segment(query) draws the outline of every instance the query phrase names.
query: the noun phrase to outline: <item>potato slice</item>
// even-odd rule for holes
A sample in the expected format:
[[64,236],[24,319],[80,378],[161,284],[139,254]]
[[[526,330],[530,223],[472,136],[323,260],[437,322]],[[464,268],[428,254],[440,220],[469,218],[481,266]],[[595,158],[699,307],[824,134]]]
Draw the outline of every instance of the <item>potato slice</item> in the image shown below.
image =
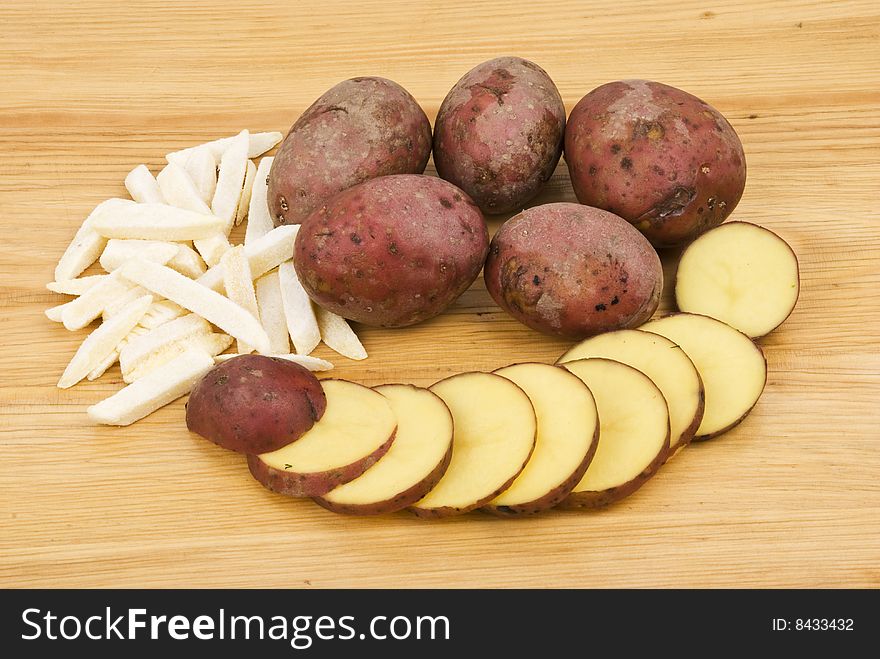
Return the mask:
[[87,413],[93,421],[103,424],[124,426],[140,419],[189,392],[198,380],[213,367],[213,358],[200,350],[190,350],[144,377],[125,387],[115,394],[88,408]]
[[121,276],[158,294],[201,316],[235,338],[250,344],[263,353],[270,353],[268,337],[259,322],[247,311],[227,298],[176,272],[165,266],[160,266],[141,259],[134,259],[115,272],[119,272]]
[[704,316],[694,314],[678,313],[643,324],[640,329],[667,337],[682,348],[694,364],[702,380],[705,392],[705,407],[703,417],[694,439],[701,440],[712,438],[734,427],[748,415],[764,389],[767,373],[766,361],[760,347],[744,334],[720,321]]
[[204,238],[216,234],[223,226],[223,222],[220,218],[190,211],[163,204],[131,202],[120,200],[124,203],[96,209],[91,225],[94,230],[106,238],[139,239],[173,241],[183,241]]
[[494,374],[471,372],[453,376],[434,384],[430,389],[444,401],[451,411],[454,423],[453,454],[448,469],[435,487],[422,499],[411,506],[410,510],[420,517],[432,518],[461,514],[485,505],[509,487],[524,468],[535,446],[537,424],[534,409],[526,393],[509,379]]
[[124,280],[116,270],[81,296],[73,300],[66,305],[62,316],[62,321],[66,329],[73,331],[83,328],[101,315],[105,308],[115,300],[125,295],[134,285]]
[[[284,312],[290,336],[297,354],[308,355],[316,348],[322,337],[313,307],[310,298],[300,283],[294,267],[292,261],[288,261],[279,265],[278,272]],[[349,339],[346,345],[350,351],[358,352]],[[337,336],[342,337],[342,332],[337,331]],[[347,340],[339,338],[342,342]]]
[[231,346],[233,339],[229,335],[221,333],[210,333],[206,334],[195,334],[186,339],[169,344],[158,350],[151,353],[144,359],[138,362],[130,371],[123,373],[123,380],[127,383],[131,383],[148,375],[189,350],[197,349],[212,357],[216,356]]
[[523,363],[502,368],[493,372],[510,380],[523,389],[533,404],[537,420],[537,435],[535,448],[526,466],[507,489],[483,507],[485,511],[501,516],[534,514],[550,508],[562,501],[581,480],[595,454],[599,436],[599,420],[595,402],[589,389],[579,378],[559,367],[536,363]]
[[339,354],[353,360],[362,360],[367,358],[367,352],[359,339],[350,326],[347,320],[332,312],[313,305],[313,307],[318,324],[322,341],[330,348]]
[[704,407],[704,392],[702,382],[695,366],[681,347],[662,336],[637,330],[620,330],[599,335],[585,340],[573,347],[559,359],[558,364],[585,358],[600,357],[615,360],[633,367],[647,375],[662,392],[669,408],[670,422],[670,457],[693,440],[702,419]]
[[130,338],[126,343],[125,347],[120,350],[120,365],[123,375],[130,372],[142,361],[148,358],[152,353],[160,351],[174,343],[187,340],[199,335],[207,335],[212,333],[211,325],[197,314],[191,313],[161,325],[141,335]]
[[170,242],[151,240],[134,240],[112,239],[108,241],[99,260],[100,264],[107,272],[111,272],[119,267],[131,258],[139,257],[152,262],[164,265],[178,253],[178,245]]
[[208,205],[202,198],[197,187],[183,166],[174,163],[170,163],[157,174],[156,180],[167,204],[180,208],[211,216],[212,212]]
[[182,166],[189,176],[196,188],[202,201],[209,205],[216,189],[217,177],[217,160],[208,148],[195,148],[184,158],[175,161],[178,165]]
[[[259,323],[260,317],[256,297],[249,265],[242,246],[238,246],[225,253],[221,260],[224,271],[224,285],[228,298],[250,313]],[[246,354],[253,352],[254,348],[245,342],[238,340],[237,349],[239,353]],[[271,341],[267,350],[271,352]]]
[[764,336],[781,325],[794,309],[799,295],[799,270],[797,258],[793,250],[782,238],[765,228],[746,222],[728,222],[702,235],[689,245],[682,254],[677,271],[675,287],[676,304],[681,311],[705,315],[719,320],[753,338]]
[[[310,356],[291,354],[270,354],[269,357],[289,360],[302,366],[313,372],[328,371],[334,368],[333,363],[316,357]],[[228,353],[226,354],[219,354],[215,357],[215,361],[219,363],[240,355],[236,353]]]
[[256,174],[256,166],[252,161],[248,160],[244,182],[235,216],[234,224],[237,226],[247,218],[254,183]]
[[622,363],[602,358],[590,358],[565,363],[564,367],[585,382],[593,394],[600,419],[600,433],[596,453],[584,476],[560,506],[564,508],[597,507],[606,505],[630,495],[638,489],[657,471],[668,453],[669,441],[669,420],[666,402],[657,386],[643,373]]
[[80,227],[56,266],[54,273],[55,281],[69,280],[74,279],[96,261],[102,252],[106,244],[106,238],[100,235],[92,226],[95,218],[100,215],[117,210],[132,202],[116,198],[107,200],[96,206]]
[[199,277],[206,272],[207,268],[202,258],[194,249],[183,243],[178,243],[178,252],[165,264],[170,268],[190,278],[194,279]]
[[250,199],[244,244],[248,245],[270,232],[274,225],[269,211],[267,198],[268,188],[268,177],[274,158],[270,156],[262,158],[257,169]]
[[120,313],[98,327],[84,340],[66,368],[58,383],[58,388],[69,388],[84,378],[110,354],[114,351],[116,346],[137,324],[152,302],[152,297],[147,295],[129,303]]
[[322,384],[327,402],[323,416],[299,439],[273,452],[247,456],[251,475],[269,490],[291,496],[309,497],[322,496],[337,486],[353,480],[362,474],[387,452],[393,442],[397,427],[397,420],[387,399],[378,392],[358,384],[342,380],[324,380]]
[[83,294],[106,277],[106,275],[91,275],[67,280],[51,282],[46,284],[46,288],[53,292],[61,294],[79,296]]
[[437,483],[446,471],[452,456],[453,422],[449,409],[439,397],[426,389],[404,384],[382,385],[374,389],[387,398],[398,421],[398,427],[394,442],[386,454],[361,476],[334,489],[322,497],[314,498],[318,504],[334,512],[355,515],[370,515],[390,513],[401,510],[423,498]]
[[[166,161],[180,164],[190,157],[192,152],[197,150],[206,149],[212,154],[216,161],[220,161],[226,150],[235,143],[237,136],[223,138],[178,151],[165,154]],[[279,132],[263,132],[251,133],[245,130],[248,134],[247,158],[253,158],[258,157],[278,144],[283,138],[283,134]]]
[[285,315],[278,271],[272,271],[255,281],[255,291],[260,320],[270,340],[271,349],[273,354],[287,354],[290,349],[290,342],[287,324]]
[[[278,266],[283,262],[292,258],[295,239],[300,225],[286,225],[278,227],[249,245],[245,245],[245,254],[248,258],[250,268],[253,277],[258,278],[270,270]],[[218,292],[223,290],[223,268],[218,265],[211,268],[197,280],[200,284]]]
[[156,179],[145,165],[141,164],[136,167],[127,174],[124,181],[124,184],[132,199],[137,202],[142,203],[153,203],[164,204],[166,202]]

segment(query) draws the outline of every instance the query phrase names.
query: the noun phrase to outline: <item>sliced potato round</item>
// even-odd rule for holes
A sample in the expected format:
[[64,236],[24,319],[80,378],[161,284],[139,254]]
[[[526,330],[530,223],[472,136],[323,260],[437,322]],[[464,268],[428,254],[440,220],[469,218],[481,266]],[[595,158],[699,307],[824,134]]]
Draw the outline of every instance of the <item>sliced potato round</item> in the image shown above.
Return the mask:
[[641,330],[658,334],[671,340],[682,348],[696,366],[702,380],[705,392],[705,407],[702,420],[695,436],[695,440],[704,440],[718,435],[737,425],[750,411],[762,393],[766,382],[767,369],[763,351],[746,335],[718,320],[697,314],[678,313],[652,321],[642,326]]
[[560,506],[567,508],[603,506],[623,498],[637,490],[655,473],[667,454],[669,443],[669,420],[666,402],[660,390],[644,373],[617,361],[601,358],[590,358],[565,363],[564,367],[583,381],[593,393],[600,421],[600,434],[596,453],[584,476]]
[[509,487],[484,507],[485,511],[502,516],[536,513],[550,508],[561,502],[582,478],[596,451],[599,432],[599,421],[595,403],[589,388],[577,377],[559,367],[537,363],[522,363],[499,369],[495,373],[509,379],[523,389],[532,402],[537,419],[537,435],[535,448],[526,466]]
[[322,496],[339,485],[353,480],[362,474],[387,452],[396,436],[397,420],[388,401],[383,395],[367,387],[343,380],[323,380],[322,384],[327,402],[323,416],[296,441],[272,452],[248,456],[248,463],[252,476],[268,489],[285,495],[307,497]]
[[765,335],[779,326],[791,314],[799,295],[799,273],[797,257],[788,243],[768,229],[746,222],[729,222],[704,234],[689,245],[682,255],[678,267],[675,286],[676,304],[681,311],[706,315],[720,320],[753,338]]
[[536,436],[536,418],[532,404],[523,390],[511,381],[498,375],[478,372],[471,372],[452,376],[437,383],[429,389],[445,401],[453,416],[454,426],[453,453],[448,469],[435,487],[422,499],[409,508],[419,517],[443,517],[464,513],[486,504],[508,487],[525,466],[534,448]]
[[452,415],[442,399],[427,389],[403,384],[390,384],[374,388],[387,398],[398,421],[397,433],[390,449],[379,461],[359,477],[334,489],[322,497],[314,498],[318,504],[334,512],[357,515],[383,514],[401,510],[421,499],[435,486],[448,467],[452,454],[453,424]]
[[696,368],[682,348],[663,336],[637,330],[618,330],[586,339],[572,348],[559,359],[559,364],[585,358],[598,357],[615,360],[640,370],[652,380],[662,392],[669,408],[670,422],[670,457],[692,440],[702,419],[704,404],[703,386]]

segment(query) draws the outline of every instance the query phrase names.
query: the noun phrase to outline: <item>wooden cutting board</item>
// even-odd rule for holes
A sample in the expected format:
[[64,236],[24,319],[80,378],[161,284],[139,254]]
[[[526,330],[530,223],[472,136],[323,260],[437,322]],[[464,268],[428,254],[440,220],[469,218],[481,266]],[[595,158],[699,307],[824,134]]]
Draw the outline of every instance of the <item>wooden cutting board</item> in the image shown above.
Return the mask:
[[[513,586],[880,586],[880,221],[880,6],[875,2],[502,2],[124,2],[5,1],[0,9],[0,217],[4,238],[0,245],[0,586],[502,587]],[[432,119],[449,87],[473,65],[500,54],[522,55],[543,65],[557,83],[569,110],[584,93],[608,80],[642,77],[677,85],[711,102],[729,118],[744,142],[749,168],[748,188],[733,218],[765,225],[789,240],[800,258],[803,294],[786,324],[761,342],[770,365],[767,390],[748,420],[722,438],[686,450],[635,496],[601,512],[553,512],[534,519],[501,520],[478,514],[429,523],[404,514],[364,519],[340,518],[306,501],[272,495],[250,479],[243,459],[187,434],[181,400],[127,429],[95,427],[84,409],[121,387],[118,367],[99,380],[62,391],[53,386],[85,332],[70,333],[43,317],[43,310],[65,299],[44,289],[58,257],[89,210],[106,197],[124,195],[123,176],[139,162],[158,170],[166,152],[246,129],[285,130],[315,97],[343,78],[372,73],[395,79],[413,93]],[[461,370],[496,368],[517,360],[553,360],[568,346],[519,326],[496,307],[479,280],[444,316],[407,330],[360,329],[370,359],[355,364],[322,348],[316,354],[336,362],[335,375],[370,385],[398,381],[424,385]],[[574,199],[564,164],[535,203]],[[670,282],[676,254],[663,254]]]

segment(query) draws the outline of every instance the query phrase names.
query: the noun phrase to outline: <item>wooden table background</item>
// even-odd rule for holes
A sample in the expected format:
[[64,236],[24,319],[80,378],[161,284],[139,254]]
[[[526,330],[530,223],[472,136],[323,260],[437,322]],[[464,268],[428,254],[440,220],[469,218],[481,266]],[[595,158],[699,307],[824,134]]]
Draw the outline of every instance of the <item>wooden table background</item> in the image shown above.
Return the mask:
[[[498,587],[517,586],[880,586],[880,202],[880,3],[864,2],[725,2],[697,1],[415,2],[188,2],[4,1],[0,13],[0,373],[0,586]],[[44,289],[58,257],[89,209],[107,197],[124,195],[123,176],[141,161],[157,170],[165,152],[248,129],[285,131],[312,99],[343,78],[375,74],[395,79],[416,96],[432,120],[449,87],[474,64],[504,53],[524,56],[547,68],[570,109],[584,93],[606,81],[640,76],[680,86],[710,102],[729,118],[744,142],[750,172],[745,194],[733,217],[766,225],[789,240],[801,259],[802,293],[798,307],[783,327],[762,341],[770,366],[767,390],[750,417],[732,433],[684,452],[636,495],[600,513],[552,512],[539,518],[507,521],[476,514],[440,522],[422,522],[406,514],[362,519],[338,517],[308,502],[272,495],[250,479],[243,459],[186,433],[181,401],[126,429],[94,427],[84,408],[120,388],[119,370],[64,392],[53,386],[85,332],[69,333],[43,317],[43,310],[65,299]],[[495,368],[515,360],[554,360],[566,346],[519,326],[494,306],[480,279],[444,316],[406,331],[362,330],[370,358],[358,364],[334,356],[336,374],[370,385],[396,380],[425,385],[460,370]],[[563,164],[539,201],[575,200]]]

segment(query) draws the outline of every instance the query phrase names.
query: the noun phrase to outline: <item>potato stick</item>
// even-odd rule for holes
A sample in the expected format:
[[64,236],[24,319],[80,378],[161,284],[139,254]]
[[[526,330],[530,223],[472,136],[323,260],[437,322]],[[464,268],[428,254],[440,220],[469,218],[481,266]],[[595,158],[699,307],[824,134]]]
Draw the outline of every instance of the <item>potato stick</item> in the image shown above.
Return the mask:
[[212,214],[208,205],[202,198],[192,179],[183,167],[174,163],[170,163],[158,173],[156,179],[164,197],[169,205],[208,215]]
[[138,256],[147,260],[165,265],[171,258],[177,254],[178,247],[175,243],[152,240],[134,240],[112,239],[108,241],[99,260],[100,264],[108,273],[116,269],[129,259]]
[[237,227],[247,216],[254,182],[256,173],[256,167],[252,161],[248,160],[245,178],[236,213],[234,223]]
[[189,350],[200,350],[213,357],[227,349],[232,343],[233,339],[229,335],[220,333],[200,334],[168,345],[158,351],[151,353],[146,359],[142,360],[131,370],[123,373],[123,382],[130,383],[143,377]]
[[273,222],[268,207],[267,197],[268,183],[268,177],[274,157],[263,157],[260,162],[256,172],[249,205],[244,245],[248,245],[270,232],[273,228]]
[[101,281],[107,275],[92,275],[73,279],[51,282],[46,284],[46,288],[53,292],[61,294],[78,296],[83,294],[92,287]]
[[[295,238],[300,225],[284,225],[274,229],[264,236],[245,246],[245,255],[247,256],[252,276],[258,278],[281,263],[292,258]],[[202,285],[216,291],[223,291],[223,271],[222,266],[218,265],[211,268],[197,280]]]
[[[175,161],[179,164],[191,155],[194,150],[205,148],[214,156],[215,161],[219,161],[224,153],[231,145],[238,136],[232,136],[166,154],[166,161],[170,162]],[[283,134],[278,132],[249,133],[247,157],[252,158],[258,157],[280,143],[283,138]]]
[[226,236],[222,233],[217,233],[207,238],[194,241],[196,248],[206,264],[211,267],[216,266],[220,261],[222,257],[232,246]]
[[101,315],[103,322],[120,311],[125,305],[141,296],[149,294],[149,291],[140,286],[132,285],[124,294],[114,297],[105,305]]
[[183,307],[169,300],[159,300],[154,302],[139,323],[139,327],[147,329],[152,329],[183,315],[187,312]]
[[165,266],[160,266],[141,259],[134,259],[118,270],[124,278],[139,284],[160,295],[201,316],[234,337],[252,345],[260,352],[269,352],[269,339],[259,322],[248,312],[227,298],[195,281],[189,279]]
[[255,291],[261,322],[269,337],[272,354],[289,354],[290,346],[289,336],[284,311],[278,272],[273,270],[255,281]]
[[333,313],[315,305],[315,311],[323,342],[329,347],[338,353],[353,360],[361,360],[366,358],[367,354],[360,341],[345,319]]
[[119,357],[119,352],[115,349],[108,354],[106,358],[99,363],[87,376],[88,381],[93,381],[99,378],[111,367],[115,364]]
[[203,202],[210,204],[215,191],[217,180],[217,162],[214,156],[208,148],[195,148],[177,165],[182,165],[192,180]]
[[92,228],[106,238],[143,239],[151,240],[182,241],[203,238],[213,235],[223,228],[223,221],[217,217],[196,213],[164,204],[127,202],[127,204],[98,210],[92,222]]
[[72,280],[98,259],[106,244],[106,239],[95,231],[92,226],[95,217],[103,212],[124,206],[133,202],[120,199],[109,199],[96,206],[80,227],[56,266],[54,273],[55,281]]
[[178,243],[178,251],[165,265],[184,275],[193,279],[197,278],[206,272],[207,267],[200,255],[191,247],[183,243]]
[[133,336],[128,339],[125,346],[120,350],[120,364],[123,374],[131,371],[142,360],[148,357],[151,353],[159,351],[172,344],[202,334],[209,334],[213,332],[209,323],[195,313],[190,313],[161,325],[139,336]]
[[321,341],[321,335],[310,299],[300,283],[291,260],[280,264],[278,271],[284,311],[288,329],[296,353],[302,355],[309,355]]
[[[260,318],[250,268],[242,246],[238,246],[226,252],[221,260],[224,270],[224,286],[228,298],[250,313],[260,323]],[[243,353],[253,352],[254,348],[245,342],[238,340],[237,345],[238,352]]]
[[49,320],[60,323],[63,321],[63,316],[64,310],[69,306],[70,302],[62,304],[46,309],[44,313]]
[[112,273],[81,296],[71,301],[64,310],[62,317],[62,321],[68,330],[76,330],[84,327],[101,315],[105,308],[118,298],[126,294],[134,285],[124,280],[117,274],[118,270]]
[[148,375],[127,386],[112,396],[88,408],[87,413],[92,420],[102,424],[115,425],[128,425],[189,392],[198,380],[214,366],[213,358],[201,350],[190,350],[165,364]]
[[165,199],[155,178],[146,166],[142,164],[136,167],[125,177],[124,184],[132,199],[137,202],[144,203],[165,203]]
[[84,378],[114,350],[116,346],[137,324],[152,302],[152,296],[147,295],[131,302],[119,313],[93,331],[82,343],[65,370],[58,383],[58,388],[69,388]]
[[219,162],[218,180],[214,196],[211,203],[211,208],[214,215],[222,219],[225,224],[223,229],[227,237],[232,228],[238,203],[244,186],[248,160],[247,155],[247,143],[248,135],[247,131],[242,131],[235,140],[223,154]]
[[[272,354],[267,356],[274,358],[283,359],[296,363],[310,370],[315,372],[332,370],[334,365],[330,362],[313,356],[299,355],[286,353],[284,354]],[[219,354],[215,356],[215,362],[219,363],[241,355],[237,353],[227,353],[225,354]]]

